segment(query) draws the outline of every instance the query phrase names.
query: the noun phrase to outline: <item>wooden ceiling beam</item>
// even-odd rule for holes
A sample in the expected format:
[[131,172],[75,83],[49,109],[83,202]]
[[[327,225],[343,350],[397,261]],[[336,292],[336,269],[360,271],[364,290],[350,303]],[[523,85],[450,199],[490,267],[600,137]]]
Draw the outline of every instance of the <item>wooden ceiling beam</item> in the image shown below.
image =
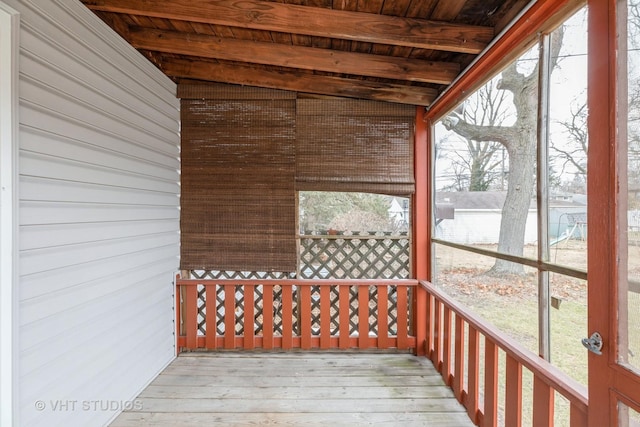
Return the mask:
[[404,80],[427,83],[450,84],[459,73],[459,65],[455,63],[439,62],[397,57],[350,52],[309,47],[214,37],[207,35],[134,27],[127,34],[129,43],[136,48],[154,51],[223,60],[310,70],[357,75],[380,78]]
[[164,73],[172,77],[194,79],[287,90],[298,92],[383,101],[414,105],[427,106],[431,104],[438,94],[437,90],[418,86],[402,85],[329,76],[314,75],[306,72],[284,71],[257,69],[242,65],[216,63],[194,59],[165,58],[160,59],[159,64]]
[[494,29],[487,27],[466,25],[443,22],[366,13],[251,0],[224,0],[201,2],[190,0],[81,0],[90,10],[138,15],[227,26],[357,41],[384,44],[476,54],[481,52],[494,36]]

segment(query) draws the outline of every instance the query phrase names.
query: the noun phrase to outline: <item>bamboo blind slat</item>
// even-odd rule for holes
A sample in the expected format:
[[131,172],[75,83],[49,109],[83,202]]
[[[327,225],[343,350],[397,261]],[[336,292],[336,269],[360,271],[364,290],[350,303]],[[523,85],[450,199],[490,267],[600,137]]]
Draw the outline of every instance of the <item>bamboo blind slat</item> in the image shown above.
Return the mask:
[[181,182],[181,269],[211,269],[237,271],[296,271],[295,150],[295,94],[256,88],[245,88],[226,85],[180,85],[182,125]]
[[407,195],[414,192],[415,184],[413,169],[413,138],[415,114],[415,107],[382,102],[340,99],[297,99],[296,139],[296,189],[311,191],[348,191],[382,193],[396,195]]

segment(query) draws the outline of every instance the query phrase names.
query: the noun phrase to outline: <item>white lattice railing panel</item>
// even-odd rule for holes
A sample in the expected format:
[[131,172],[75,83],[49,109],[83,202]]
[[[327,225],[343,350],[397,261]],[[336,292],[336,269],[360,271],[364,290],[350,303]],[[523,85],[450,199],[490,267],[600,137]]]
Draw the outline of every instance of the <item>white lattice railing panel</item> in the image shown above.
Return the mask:
[[304,235],[300,237],[300,268],[299,277],[305,279],[329,278],[344,279],[348,278],[355,279],[369,278],[374,279],[408,278],[410,274],[410,242],[406,233],[402,235],[393,235],[383,232],[347,232],[335,234],[320,234]]

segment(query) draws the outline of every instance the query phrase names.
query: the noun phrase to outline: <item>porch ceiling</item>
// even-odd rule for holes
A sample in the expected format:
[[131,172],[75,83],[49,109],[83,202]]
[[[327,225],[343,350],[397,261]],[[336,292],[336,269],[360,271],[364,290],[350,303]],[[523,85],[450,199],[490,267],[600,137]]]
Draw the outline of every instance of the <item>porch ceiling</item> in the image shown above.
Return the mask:
[[80,0],[92,11],[176,82],[184,79],[238,84],[289,90],[306,93],[388,101],[428,106],[529,2],[524,0],[228,0],[208,1],[186,0]]

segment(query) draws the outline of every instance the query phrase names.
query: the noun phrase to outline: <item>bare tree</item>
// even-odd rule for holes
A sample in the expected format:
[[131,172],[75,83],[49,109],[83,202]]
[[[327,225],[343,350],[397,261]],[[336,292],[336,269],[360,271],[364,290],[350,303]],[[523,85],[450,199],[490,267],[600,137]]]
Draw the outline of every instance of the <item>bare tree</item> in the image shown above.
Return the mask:
[[[538,79],[538,64],[528,74],[518,69],[517,61],[504,70],[496,86],[499,91],[506,91],[511,94],[515,113],[515,122],[510,125],[499,124],[489,125],[468,121],[464,117],[454,113],[443,120],[444,127],[467,139],[477,141],[494,141],[504,146],[508,154],[509,168],[506,199],[502,212],[502,218],[499,235],[498,252],[519,256],[523,256],[526,219],[534,190],[535,174],[535,157],[537,141]],[[489,273],[494,275],[515,274],[523,274],[523,265],[497,259]],[[559,28],[551,39],[551,69],[555,68],[563,37],[563,29]]]
[[[486,191],[492,188],[502,177],[504,166],[504,160],[501,155],[503,148],[502,144],[495,141],[481,141],[468,138],[463,138],[462,144],[464,148],[458,149],[454,148],[449,150],[446,155],[451,165],[453,180],[451,187],[457,191]],[[470,123],[487,126],[494,126],[502,124],[506,118],[506,111],[505,104],[509,103],[505,92],[496,90],[495,84],[488,84],[475,93],[454,112],[455,117]],[[445,145],[447,141],[441,141],[440,146]]]
[[557,122],[561,127],[566,138],[561,141],[554,139],[550,139],[550,147],[554,163],[559,164],[560,169],[559,173],[563,174],[569,169],[575,169],[575,175],[574,184],[576,180],[586,185],[588,143],[587,122],[587,106],[584,102],[577,105],[574,102],[570,109],[571,113],[569,119]]

